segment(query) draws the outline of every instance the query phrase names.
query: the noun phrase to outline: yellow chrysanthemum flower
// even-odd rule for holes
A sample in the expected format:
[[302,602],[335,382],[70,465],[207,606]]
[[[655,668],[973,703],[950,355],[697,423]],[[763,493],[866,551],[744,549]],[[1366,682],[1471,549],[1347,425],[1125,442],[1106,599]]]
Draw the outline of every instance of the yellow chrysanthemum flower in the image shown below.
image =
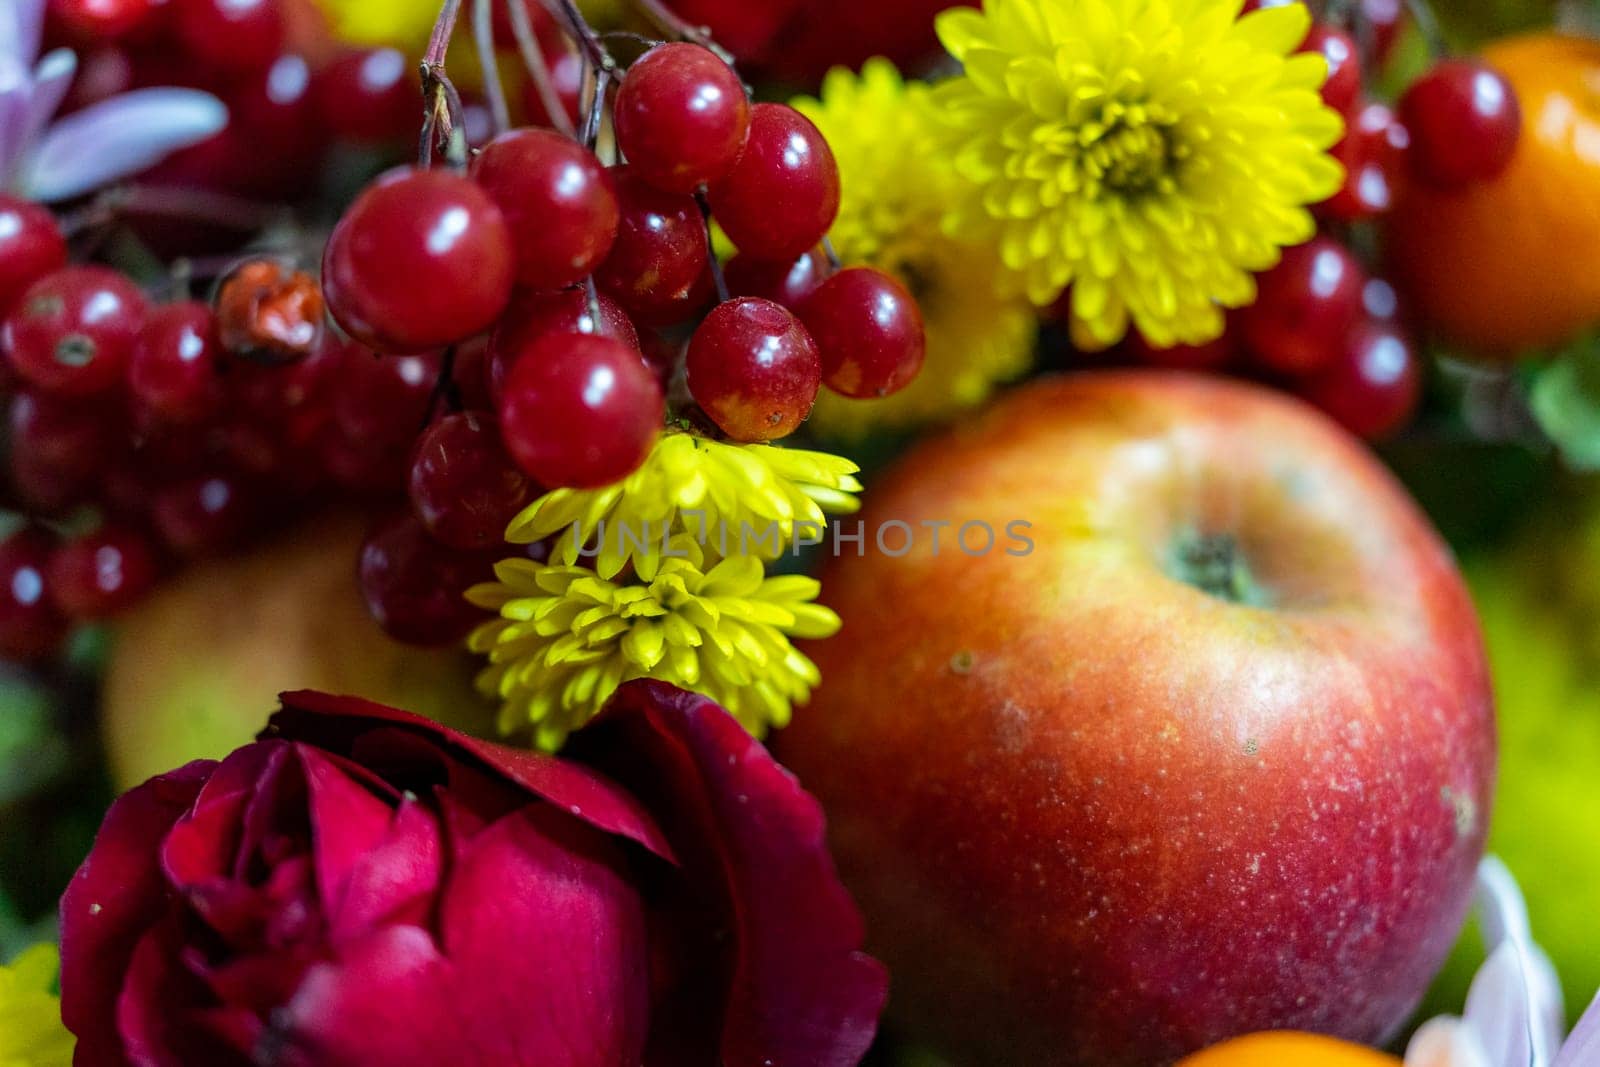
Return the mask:
[[861,490],[855,463],[826,453],[759,444],[722,443],[679,431],[663,434],[642,466],[622,482],[596,490],[557,489],[535,501],[510,523],[505,537],[512,543],[530,544],[561,534],[550,559],[570,566],[591,555],[600,578],[613,579],[630,562],[646,581],[654,577],[665,542],[682,532],[719,557],[745,553],[772,560],[800,539],[819,539],[828,514],[852,513],[860,506],[854,494]]
[[823,434],[857,436],[874,427],[912,425],[940,418],[981,403],[999,382],[1021,375],[1030,366],[1037,337],[1037,317],[1027,298],[1001,291],[1002,265],[996,243],[948,235],[941,225],[962,184],[936,137],[927,84],[904,81],[892,63],[880,58],[868,61],[859,75],[837,68],[823,82],[820,99],[802,97],[793,102],[825,135],[839,164],[842,183],[841,209],[830,236],[844,263],[872,265],[899,278],[917,296],[927,327],[927,357],[919,378],[900,392],[882,399],[854,400],[823,392],[808,425]]
[[1294,53],[1308,31],[1311,17],[1302,4],[1266,8],[1239,19],[1243,0],[987,0],[982,10],[956,8],[939,17],[939,36],[965,72],[933,89],[944,144],[970,189],[952,205],[951,230],[996,239],[1005,263],[1034,302],[1046,305],[1070,286],[1070,319],[1079,344],[1104,347],[1121,339],[1131,321],[1153,344],[1204,343],[1223,332],[1223,308],[1246,305],[1256,296],[1252,273],[1273,266],[1281,248],[1308,240],[1316,229],[1307,208],[1338,189],[1343,171],[1326,153],[1342,134],[1342,121],[1318,96],[1327,68],[1321,55]]
[[73,1059],[74,1038],[62,1023],[59,1000],[53,991],[59,969],[59,956],[55,945],[41,944],[26,950],[9,966],[0,965],[0,1067],[69,1067]]
[[570,732],[590,720],[622,682],[648,676],[695,690],[718,702],[755,735],[788,724],[793,704],[805,702],[820,679],[816,666],[792,645],[790,637],[823,638],[838,631],[839,617],[814,602],[820,583],[805,576],[765,577],[761,561],[753,556],[734,556],[709,567],[694,538],[679,536],[648,582],[624,584],[608,581],[586,568],[507,559],[496,567],[497,582],[474,587],[467,598],[501,617],[479,627],[469,638],[469,648],[488,655],[491,664],[479,677],[480,690],[501,702],[500,729],[508,735],[532,728],[535,743],[544,750],[557,750]]

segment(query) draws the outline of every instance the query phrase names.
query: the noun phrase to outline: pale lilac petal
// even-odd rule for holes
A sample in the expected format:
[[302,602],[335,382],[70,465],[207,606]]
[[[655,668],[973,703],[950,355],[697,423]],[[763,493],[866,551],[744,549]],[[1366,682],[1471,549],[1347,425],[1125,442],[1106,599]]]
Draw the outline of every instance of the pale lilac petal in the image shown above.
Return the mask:
[[8,55],[18,60],[23,67],[30,67],[40,47],[44,17],[45,0],[9,0],[0,7],[0,47],[0,56]]
[[27,126],[31,96],[31,71],[26,79],[19,76],[13,78],[15,61],[4,54],[0,54],[0,192],[10,188],[21,153],[23,130]]
[[210,137],[226,126],[227,108],[212,95],[191,89],[157,88],[133,91],[102,102],[67,117],[48,130],[24,165],[21,186],[27,196],[47,202],[75,197],[145,169],[172,152]]
[[1553,1067],[1590,1067],[1600,1063],[1600,995],[1598,995],[1582,1017],[1557,1056]]
[[1476,903],[1485,944],[1490,956],[1469,991],[1466,1019],[1477,1029],[1491,1053],[1511,1057],[1493,1062],[1546,1067],[1559,1046],[1564,1022],[1563,997],[1558,976],[1545,953],[1532,938],[1525,902],[1512,874],[1496,856],[1483,859],[1478,872]]
[[34,68],[31,95],[22,127],[16,133],[19,139],[14,147],[18,158],[28,155],[28,150],[50,125],[77,72],[78,63],[77,56],[70,49],[56,49],[42,58]]
[[1544,1067],[1549,1064],[1549,1055],[1535,1057],[1531,1020],[1529,984],[1523,966],[1523,959],[1514,941],[1506,941],[1494,950],[1474,978],[1468,994],[1465,1016],[1466,1026],[1474,1032],[1487,1052],[1491,1067]]
[[1465,1021],[1455,1017],[1441,1016],[1428,1021],[1413,1036],[1407,1047],[1404,1063],[1406,1067],[1496,1067],[1489,1059],[1473,1029]]

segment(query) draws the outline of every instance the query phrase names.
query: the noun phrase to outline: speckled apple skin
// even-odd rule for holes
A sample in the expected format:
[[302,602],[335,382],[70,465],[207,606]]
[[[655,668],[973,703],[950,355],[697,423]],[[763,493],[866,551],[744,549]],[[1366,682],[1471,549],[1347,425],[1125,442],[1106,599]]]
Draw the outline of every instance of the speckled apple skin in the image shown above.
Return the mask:
[[[870,948],[892,968],[891,1019],[910,1035],[934,1043],[962,1065],[1152,1066],[1241,1032],[1292,1027],[1376,1043],[1401,1027],[1459,931],[1483,848],[1496,760],[1492,700],[1475,612],[1449,552],[1410,498],[1361,444],[1295,400],[1251,386],[1155,372],[1079,374],[1026,386],[949,435],[920,447],[867,489],[866,528],[897,518],[923,532],[909,556],[856,558],[850,544],[824,575],[824,598],[845,620],[841,636],[810,646],[825,682],[776,744],[782,758],[826,805],[837,862],[868,919]],[[1248,608],[1169,578],[1164,555],[1183,530],[1235,536],[1272,605]],[[996,551],[977,559],[951,547],[952,526],[935,556],[923,521],[985,520],[1002,532]],[[1032,554],[1005,555],[1004,523],[1031,521]]]

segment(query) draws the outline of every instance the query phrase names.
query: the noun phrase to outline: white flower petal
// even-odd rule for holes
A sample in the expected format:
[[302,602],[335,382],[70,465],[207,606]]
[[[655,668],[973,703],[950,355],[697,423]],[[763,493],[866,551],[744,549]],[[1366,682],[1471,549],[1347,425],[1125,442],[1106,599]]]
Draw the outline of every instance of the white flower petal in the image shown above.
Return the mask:
[[1559,978],[1545,953],[1532,938],[1525,902],[1512,874],[1497,857],[1489,856],[1479,866],[1476,901],[1485,945],[1490,954],[1469,992],[1466,1019],[1477,1029],[1491,1053],[1501,1057],[1492,1062],[1547,1067],[1560,1044],[1564,1020],[1563,998]]
[[1589,1067],[1600,1062],[1600,995],[1597,995],[1556,1057],[1553,1067]]
[[1406,1067],[1494,1067],[1470,1025],[1457,1017],[1442,1016],[1430,1020],[1417,1030],[1407,1047],[1404,1063]]
[[227,108],[212,95],[190,89],[156,88],[137,90],[106,100],[65,118],[47,131],[25,164],[21,185],[26,195],[47,202],[75,197],[144,169],[174,151],[201,141],[225,128],[227,121]]

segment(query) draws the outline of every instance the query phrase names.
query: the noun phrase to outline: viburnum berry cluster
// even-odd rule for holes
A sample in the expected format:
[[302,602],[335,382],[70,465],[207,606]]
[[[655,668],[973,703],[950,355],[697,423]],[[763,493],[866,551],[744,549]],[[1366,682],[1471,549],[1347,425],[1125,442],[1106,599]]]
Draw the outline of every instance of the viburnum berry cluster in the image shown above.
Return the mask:
[[[1343,188],[1317,208],[1321,231],[1308,242],[1287,250],[1278,266],[1258,277],[1258,299],[1230,316],[1228,332],[1212,344],[1158,348],[1134,336],[1128,354],[1140,363],[1196,370],[1234,370],[1262,377],[1301,395],[1359,435],[1373,440],[1391,436],[1410,422],[1422,398],[1423,364],[1400,294],[1355,251],[1375,246],[1365,228],[1392,210],[1402,183],[1415,182],[1448,191],[1495,179],[1509,166],[1521,134],[1522,119],[1515,92],[1494,68],[1472,59],[1441,58],[1406,89],[1395,107],[1371,98],[1367,75],[1381,66],[1393,45],[1405,5],[1399,0],[1364,0],[1359,4],[1330,5],[1340,18],[1315,22],[1300,50],[1324,56],[1329,72],[1322,89],[1323,101],[1346,119],[1346,134],[1331,154],[1346,168]],[[1434,26],[1420,27],[1438,53],[1443,52]],[[1273,0],[1247,0],[1245,12],[1274,4]]]
[[[321,273],[331,318],[357,342],[392,359],[437,354],[445,414],[423,432],[410,463],[410,511],[383,528],[364,549],[360,577],[372,612],[396,636],[412,640],[443,638],[446,609],[431,597],[439,575],[469,572],[466,556],[501,546],[506,525],[542,491],[598,489],[620,483],[644,464],[664,431],[746,445],[778,441],[798,431],[824,387],[857,399],[888,396],[912,382],[926,347],[921,312],[902,284],[880,270],[836,264],[825,241],[840,204],[839,172],[826,141],[808,119],[786,104],[754,103],[728,60],[699,39],[654,43],[624,66],[568,4],[566,25],[585,63],[584,108],[574,136],[546,126],[508,129],[470,153],[461,142],[451,86],[439,67],[432,90],[438,103],[419,163],[382,175],[356,198],[328,237]],[[715,248],[715,226],[739,252],[724,266]],[[448,40],[453,12],[448,4],[434,38]]]
[[[15,294],[0,292],[6,315],[0,331],[6,370],[9,506],[29,519],[0,544],[0,656],[34,663],[54,656],[75,622],[100,620],[140,600],[161,574],[188,560],[227,551],[335,498],[381,499],[401,491],[412,440],[427,414],[440,362],[437,353],[380,359],[372,350],[324,329],[322,296],[314,278],[269,260],[246,261],[219,284],[215,301],[155,300],[124,274],[102,266],[66,266],[64,241],[53,218],[30,205],[0,197],[0,220],[18,220],[17,231],[5,239],[8,269],[28,261],[37,277]],[[467,582],[488,573],[487,562]]]

